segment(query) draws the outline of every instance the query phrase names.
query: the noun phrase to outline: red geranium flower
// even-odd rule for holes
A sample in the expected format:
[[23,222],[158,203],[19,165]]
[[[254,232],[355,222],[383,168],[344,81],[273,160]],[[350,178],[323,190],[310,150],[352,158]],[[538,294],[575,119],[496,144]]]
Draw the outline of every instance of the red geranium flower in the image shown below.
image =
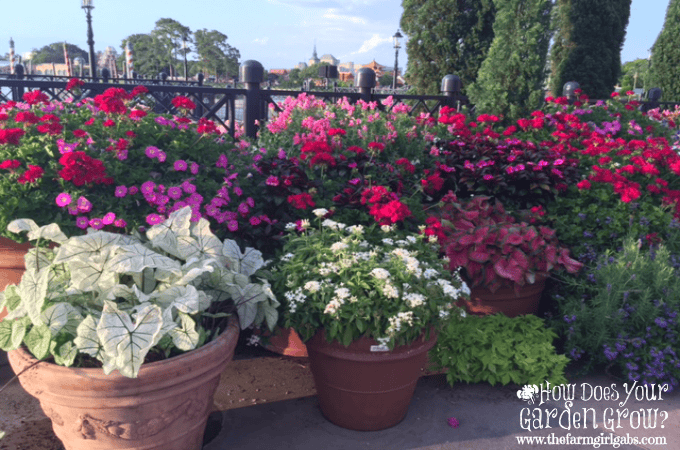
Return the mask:
[[175,108],[182,109],[192,110],[196,108],[196,105],[188,98],[184,96],[178,96],[174,98],[173,97],[172,104]]
[[28,165],[28,169],[21,175],[17,181],[21,184],[31,183],[36,181],[42,177],[44,173],[44,171],[41,167],[33,165]]
[[288,196],[287,200],[294,208],[303,210],[309,207],[314,207],[315,203],[309,193],[301,193],[303,194],[292,195]]
[[20,166],[20,162],[17,160],[6,160],[1,163],[0,164],[0,169],[5,169],[12,170],[17,168]]
[[84,81],[77,78],[71,78],[68,82],[66,86],[66,91],[70,91],[75,88],[78,88],[84,85]]
[[48,96],[44,93],[38,90],[35,90],[24,93],[23,98],[24,102],[28,103],[30,105],[35,105],[39,103],[49,104],[49,100]]
[[0,145],[5,144],[9,144],[18,145],[21,137],[25,134],[24,130],[17,128],[10,128],[6,129],[0,129]]

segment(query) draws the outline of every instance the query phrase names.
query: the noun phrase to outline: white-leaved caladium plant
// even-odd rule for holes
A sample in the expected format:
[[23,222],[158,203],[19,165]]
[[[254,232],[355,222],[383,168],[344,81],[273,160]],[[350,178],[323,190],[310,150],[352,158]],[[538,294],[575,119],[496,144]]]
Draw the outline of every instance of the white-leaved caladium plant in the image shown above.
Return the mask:
[[58,365],[72,366],[80,353],[100,361],[106,374],[116,370],[126,377],[136,377],[142,364],[150,351],[158,352],[165,357],[195,349],[216,337],[226,326],[228,315],[237,312],[241,328],[266,324],[272,331],[278,319],[277,301],[267,280],[260,275],[264,262],[259,251],[249,248],[243,253],[233,240],[220,241],[210,230],[207,220],[190,221],[191,209],[186,207],[171,214],[167,220],[150,228],[145,238],[90,229],[86,235],[67,238],[55,224],[40,227],[29,219],[14,220],[7,228],[14,233],[27,232],[31,241],[49,240],[56,244],[52,250],[37,246],[26,254],[26,271],[18,285],[9,285],[0,296],[0,308],[7,307],[8,315],[0,324],[0,348],[8,352],[24,344],[38,360],[52,356]]

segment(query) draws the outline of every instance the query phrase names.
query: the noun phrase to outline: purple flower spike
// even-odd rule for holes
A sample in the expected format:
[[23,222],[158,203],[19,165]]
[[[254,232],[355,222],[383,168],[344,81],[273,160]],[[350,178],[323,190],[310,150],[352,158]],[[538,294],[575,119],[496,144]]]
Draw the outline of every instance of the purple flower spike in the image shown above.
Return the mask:
[[459,423],[457,419],[454,417],[452,417],[448,419],[448,425],[454,428],[458,428],[459,427]]

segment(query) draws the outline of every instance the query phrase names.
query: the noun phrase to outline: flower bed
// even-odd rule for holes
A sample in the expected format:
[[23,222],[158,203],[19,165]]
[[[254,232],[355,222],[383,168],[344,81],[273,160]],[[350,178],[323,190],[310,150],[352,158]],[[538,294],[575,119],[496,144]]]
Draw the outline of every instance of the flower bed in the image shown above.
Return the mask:
[[[79,103],[49,102],[38,93],[28,93],[24,102],[0,104],[0,192],[7,201],[0,205],[0,227],[4,235],[17,239],[4,228],[11,219],[29,217],[41,223],[55,222],[72,234],[89,228],[132,231],[158,223],[183,206],[192,206],[192,221],[205,216],[216,235],[261,250],[267,259],[280,256],[287,224],[295,224],[299,232],[315,208],[328,210],[326,218],[352,226],[389,226],[406,233],[423,233],[435,241],[446,237],[440,202],[451,192],[465,205],[482,195],[503,205],[507,213],[528,228],[554,230],[554,237],[585,267],[579,274],[554,276],[562,282],[547,306],[569,354],[569,330],[561,324],[575,292],[574,281],[594,277],[600,255],[619,251],[628,235],[641,240],[641,253],[656,252],[660,243],[667,248],[669,271],[680,267],[680,242],[670,235],[680,215],[680,158],[674,143],[677,113],[639,112],[637,103],[618,98],[592,104],[584,95],[571,107],[564,98],[548,99],[545,108],[506,126],[495,116],[468,117],[444,106],[437,115],[417,114],[390,98],[381,103],[339,101],[330,105],[305,93],[285,101],[283,110],[262,128],[254,142],[241,137],[232,143],[211,121],[194,122],[186,116],[193,106],[187,99],[177,98],[178,116],[155,115],[144,108],[142,87],[129,93],[115,90]],[[519,248],[512,256],[503,254],[504,242],[498,242],[499,259],[520,261],[541,259],[531,248]],[[679,332],[674,306],[657,297],[668,332]],[[583,349],[579,359],[599,364],[613,341],[601,341],[609,347]],[[586,298],[578,314],[589,315],[598,307]],[[654,380],[678,384],[667,369]],[[597,331],[585,326],[583,339]],[[627,329],[627,336],[638,336],[642,331]],[[623,307],[623,294],[613,300]]]

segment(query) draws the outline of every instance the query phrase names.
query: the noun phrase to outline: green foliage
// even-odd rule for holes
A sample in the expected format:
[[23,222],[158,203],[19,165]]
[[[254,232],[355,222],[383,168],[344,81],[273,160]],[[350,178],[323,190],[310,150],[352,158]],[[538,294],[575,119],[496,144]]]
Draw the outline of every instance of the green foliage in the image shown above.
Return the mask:
[[[38,50],[33,48],[34,55],[31,58],[32,65],[46,63],[64,64],[64,59],[63,42],[56,42],[45,46]],[[73,59],[80,56],[84,61],[88,61],[89,59],[88,53],[84,50],[75,45],[66,43],[66,47],[68,52],[69,58]]]
[[[125,235],[93,230],[90,234],[68,238],[56,224],[40,227],[31,219],[14,220],[8,228],[14,233],[27,232],[29,239],[38,245],[42,239],[58,244],[52,249],[34,248],[25,256],[26,270],[19,284],[8,286],[0,295],[0,308],[7,308],[9,313],[0,326],[0,349],[7,351],[16,349],[23,343],[38,360],[52,356],[58,365],[72,366],[79,352],[101,361],[105,375],[117,370],[124,376],[135,378],[147,354],[155,348],[165,353],[190,351],[219,335],[227,326],[226,320],[213,320],[237,312],[241,327],[260,326],[265,320],[271,331],[279,318],[276,309],[279,305],[262,273],[263,260],[259,251],[247,247],[244,254],[233,240],[220,241],[211,231],[205,218],[192,224],[190,206],[171,214],[167,220],[152,227],[143,238],[138,235]],[[252,274],[260,277],[258,282],[250,282]]]
[[452,385],[460,380],[469,383],[489,382],[492,386],[498,383],[505,385],[512,383],[519,385],[530,384],[540,384],[546,381],[555,384],[567,383],[564,370],[569,360],[563,355],[558,355],[551,342],[558,335],[551,329],[545,327],[542,319],[532,315],[528,315],[511,318],[499,314],[490,316],[469,316],[461,322],[448,323],[439,334],[437,344],[430,353],[431,361],[438,367],[447,369],[447,381]]
[[[680,359],[677,354],[680,332],[680,326],[677,316],[680,305],[680,277],[677,270],[672,267],[672,259],[669,250],[663,246],[650,248],[628,237],[620,252],[608,251],[589,268],[587,277],[565,278],[559,289],[559,295],[553,296],[558,306],[558,314],[554,324],[565,341],[565,349],[572,358],[583,361],[585,370],[606,365],[632,381],[637,381],[641,384],[667,382],[676,387],[680,376]],[[676,243],[678,234],[676,224],[675,237]]]
[[492,28],[495,14],[495,8],[492,0],[475,0],[462,2],[458,0],[402,0],[402,6],[404,10],[400,23],[402,29],[409,39],[406,45],[406,50],[408,55],[407,82],[412,85],[417,93],[438,94],[443,76],[454,73],[460,77],[464,88],[475,81],[479,69],[486,56],[494,36]]
[[621,87],[622,96],[625,92],[638,88],[646,87],[648,89],[653,86],[650,85],[650,61],[646,59],[635,59],[637,60],[627,62],[623,64],[620,77],[618,83]]
[[579,83],[583,92],[592,98],[604,99],[609,97],[619,77],[621,66],[620,55],[630,14],[631,0],[557,0],[553,22],[557,32],[551,52],[552,75],[551,90],[554,95],[561,95],[564,84],[570,81],[575,81]]
[[666,13],[666,17],[663,28],[652,48],[651,69],[651,76],[652,80],[649,87],[662,87],[664,99],[671,100],[675,100],[680,99],[680,78],[678,75],[678,67],[680,67],[680,0],[671,0]]
[[[335,340],[346,346],[363,335],[377,340],[391,348],[413,342],[440,322],[443,317],[451,317],[451,323],[461,320],[461,310],[454,304],[458,299],[469,294],[469,290],[459,277],[457,270],[450,272],[445,269],[439,256],[438,245],[431,243],[424,234],[404,233],[389,225],[365,227],[358,225],[347,226],[326,218],[319,226],[310,227],[307,220],[300,235],[291,229],[281,258],[274,270],[274,290],[284,298],[284,326],[294,328],[305,342],[323,328],[329,342]],[[318,209],[313,211],[320,221],[330,211]]]
[[550,23],[550,14],[553,3],[549,0],[495,0],[496,10],[496,18],[493,26],[494,38],[486,58],[482,64],[475,83],[469,87],[468,94],[478,113],[494,114],[509,119],[516,119],[527,116],[533,110],[540,106],[543,96],[543,87],[548,47],[551,36]]
[[209,73],[215,73],[219,76],[224,76],[229,77],[238,75],[239,63],[240,54],[238,50],[227,43],[228,36],[216,30],[201,29],[196,31],[194,34],[196,45],[196,51],[199,55],[200,63]]

